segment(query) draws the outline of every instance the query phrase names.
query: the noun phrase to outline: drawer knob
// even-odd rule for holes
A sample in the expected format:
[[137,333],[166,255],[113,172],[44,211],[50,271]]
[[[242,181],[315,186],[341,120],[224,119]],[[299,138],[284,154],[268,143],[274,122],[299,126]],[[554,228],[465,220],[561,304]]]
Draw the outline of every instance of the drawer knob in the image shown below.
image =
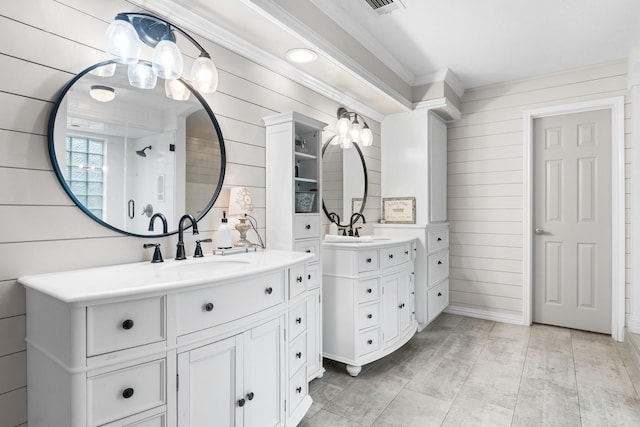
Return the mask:
[[372,319],[373,315],[372,314],[368,314],[367,317],[368,319]]
[[265,294],[270,295],[271,295],[273,291],[272,287],[267,287],[265,290]]
[[367,342],[368,345],[372,345],[373,343],[373,342],[370,338]]
[[311,276],[312,278],[311,274],[308,274],[308,280],[311,280]]
[[302,358],[302,354],[301,352],[297,352],[296,354],[296,358],[300,359]]
[[405,304],[403,303],[398,306],[400,309],[401,309],[405,307]]
[[253,392],[251,392],[246,395],[247,400],[251,401],[252,399],[253,401],[254,396],[255,396]]
[[301,388],[300,386],[296,388],[296,393],[300,394],[302,391],[302,386]]
[[370,294],[372,293],[372,289],[370,288],[369,288],[365,291]]
[[442,294],[441,292],[440,292],[439,291],[437,295],[438,297],[443,295]]
[[311,253],[311,251],[312,250],[308,249],[304,252],[309,253]]
[[393,254],[389,254],[389,259],[393,259],[394,255],[393,257]]
[[311,225],[309,224],[308,223],[305,227],[306,230],[310,230],[311,229]]
[[122,393],[123,398],[127,399],[131,398],[134,394],[134,389],[132,388],[126,388]]
[[204,310],[208,312],[209,312],[213,311],[214,307],[213,303],[209,303],[211,302],[208,303],[204,305]]
[[243,407],[245,404],[246,403],[244,398],[243,398],[239,400],[238,401],[237,403],[239,407]]
[[409,253],[409,251],[404,251],[405,255],[408,255]]
[[295,318],[297,319],[295,320],[297,324],[301,324],[302,323],[302,319],[301,317],[297,317],[299,318]]
[[122,324],[122,328],[126,330],[132,329],[134,325],[134,321],[130,319],[126,319]]
[[303,277],[302,276],[298,276],[296,279],[296,280],[298,283],[302,283],[303,279]]
[[367,258],[366,261],[367,263],[371,263],[372,262],[372,258]]
[[442,241],[442,238],[438,237],[437,240],[438,242]]
[[442,261],[438,261],[437,264],[440,265],[442,264]]

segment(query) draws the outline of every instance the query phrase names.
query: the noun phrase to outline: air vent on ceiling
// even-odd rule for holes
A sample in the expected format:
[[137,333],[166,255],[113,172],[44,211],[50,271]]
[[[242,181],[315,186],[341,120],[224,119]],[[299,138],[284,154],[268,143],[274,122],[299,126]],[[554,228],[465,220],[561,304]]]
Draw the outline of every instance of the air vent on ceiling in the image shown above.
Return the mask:
[[401,0],[365,0],[371,7],[376,12],[381,15],[388,14],[395,10],[399,9],[400,7],[405,8],[405,7]]

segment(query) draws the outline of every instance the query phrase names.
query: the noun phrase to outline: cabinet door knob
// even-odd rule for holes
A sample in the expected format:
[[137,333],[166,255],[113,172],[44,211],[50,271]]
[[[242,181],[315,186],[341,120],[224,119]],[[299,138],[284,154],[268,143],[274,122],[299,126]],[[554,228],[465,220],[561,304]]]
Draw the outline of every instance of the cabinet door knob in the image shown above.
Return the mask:
[[372,293],[372,289],[370,288],[369,288],[365,291],[370,294]]
[[295,318],[297,319],[295,320],[297,324],[301,324],[302,323],[302,319],[301,317],[297,317],[299,318]]
[[310,230],[311,229],[311,225],[309,224],[308,223],[305,227],[306,230]]
[[308,274],[308,280],[311,280],[312,277],[311,274]]
[[372,258],[367,258],[366,261],[367,263],[371,263],[372,262]]
[[237,403],[239,407],[243,407],[245,404],[246,403],[244,398],[243,398],[239,400],[238,401]]
[[438,242],[442,241],[442,238],[438,237],[437,240]]
[[304,252],[309,253],[311,253],[311,251],[312,250],[308,249]]
[[437,263],[438,265],[442,265],[442,261],[438,261]]
[[370,338],[367,342],[367,344],[371,345],[372,343],[373,345],[373,342]]
[[299,395],[302,391],[302,386],[301,388],[300,386],[296,388],[296,391]]
[[438,292],[437,296],[442,296],[442,293],[440,292]]
[[302,283],[303,279],[303,277],[302,276],[298,276],[296,279],[297,282]]
[[132,329],[134,325],[134,321],[130,319],[126,319],[122,324],[122,328],[126,330],[128,330]]
[[249,401],[253,400],[254,396],[255,396],[253,392],[251,392],[247,394],[246,397]]
[[272,287],[267,287],[265,290],[265,294],[269,295],[272,294],[273,290]]
[[204,310],[208,312],[209,312],[213,311],[214,307],[213,303],[210,302],[204,305]]
[[127,399],[131,398],[134,394],[134,389],[132,388],[126,388],[122,393],[123,398]]
[[368,314],[367,317],[368,319],[372,319],[373,315],[372,314]]
[[409,253],[409,251],[404,251],[405,255],[408,255]]
[[398,306],[400,309],[401,309],[405,307],[405,304],[403,303]]
[[394,255],[393,257],[393,254],[389,254],[389,259],[393,259]]
[[297,352],[296,354],[296,358],[300,359],[302,358],[302,354],[301,352]]

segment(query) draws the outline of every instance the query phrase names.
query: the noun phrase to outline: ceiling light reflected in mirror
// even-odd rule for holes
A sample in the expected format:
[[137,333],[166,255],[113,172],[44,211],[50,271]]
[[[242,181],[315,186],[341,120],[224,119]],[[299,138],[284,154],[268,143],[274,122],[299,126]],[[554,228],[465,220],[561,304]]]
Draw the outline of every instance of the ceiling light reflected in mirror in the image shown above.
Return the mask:
[[115,97],[115,92],[114,88],[108,86],[98,85],[92,85],[89,92],[90,96],[94,99],[101,102],[108,102],[112,101]]
[[309,49],[303,48],[290,49],[292,50],[287,51],[286,55],[287,59],[292,62],[299,63],[307,63],[315,61],[317,58],[317,54],[313,51]]

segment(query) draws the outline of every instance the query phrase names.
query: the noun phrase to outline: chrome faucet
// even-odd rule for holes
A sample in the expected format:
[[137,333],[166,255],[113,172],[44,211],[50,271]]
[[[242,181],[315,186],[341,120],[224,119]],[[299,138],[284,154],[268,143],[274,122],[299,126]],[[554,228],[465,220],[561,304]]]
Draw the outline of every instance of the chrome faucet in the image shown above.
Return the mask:
[[177,260],[182,260],[186,259],[183,236],[184,232],[184,221],[188,219],[192,223],[193,234],[195,235],[199,234],[197,226],[197,222],[193,216],[189,214],[185,214],[180,218],[178,226],[178,231],[179,239],[177,245],[176,257],[174,258]]
[[353,225],[359,220],[357,219],[361,219],[363,224],[366,224],[366,219],[361,213],[357,212],[352,214],[350,218],[348,235],[351,236],[359,237],[359,234],[358,229],[362,227],[356,227],[355,232],[354,234],[354,232]]
[[166,218],[163,214],[158,212],[159,213],[156,213],[150,218],[150,222],[148,227],[148,231],[154,231],[154,222],[156,218],[160,218],[162,222],[163,226],[163,234],[167,234],[168,232],[168,226]]

